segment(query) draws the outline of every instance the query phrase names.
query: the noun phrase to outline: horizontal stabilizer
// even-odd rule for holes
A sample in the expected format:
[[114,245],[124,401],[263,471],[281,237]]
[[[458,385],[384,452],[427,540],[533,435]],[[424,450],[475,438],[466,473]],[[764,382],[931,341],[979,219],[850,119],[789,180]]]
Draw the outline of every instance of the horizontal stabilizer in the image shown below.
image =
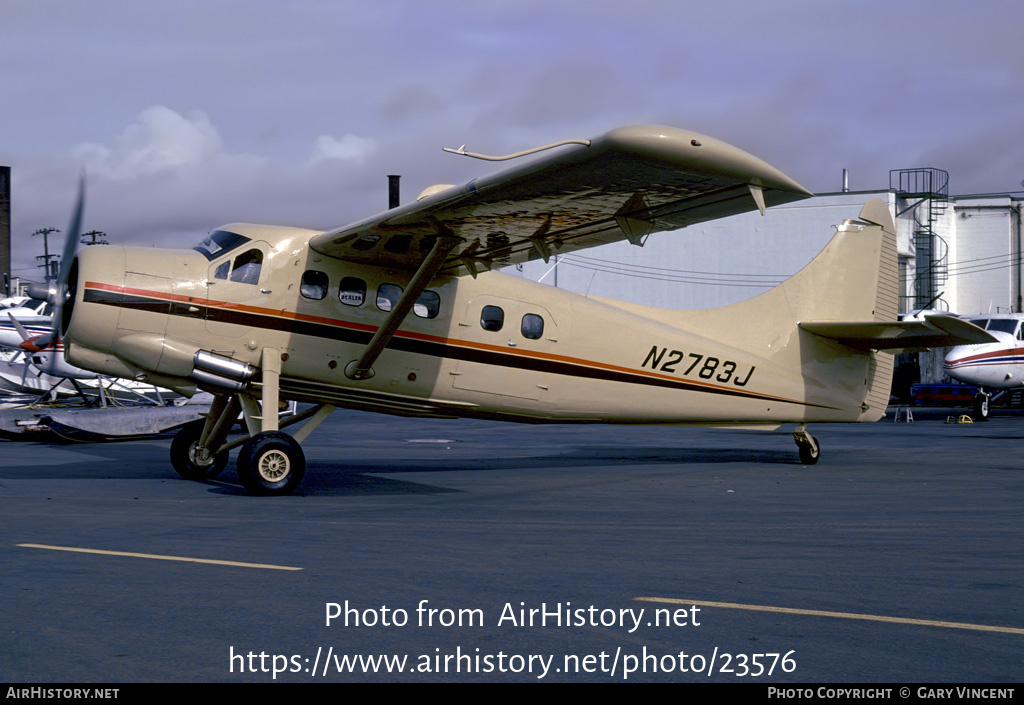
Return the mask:
[[819,336],[835,340],[850,347],[863,350],[884,350],[892,352],[967,344],[998,342],[996,338],[978,326],[954,316],[938,314],[925,316],[924,321],[860,322],[815,322],[799,323],[799,327]]

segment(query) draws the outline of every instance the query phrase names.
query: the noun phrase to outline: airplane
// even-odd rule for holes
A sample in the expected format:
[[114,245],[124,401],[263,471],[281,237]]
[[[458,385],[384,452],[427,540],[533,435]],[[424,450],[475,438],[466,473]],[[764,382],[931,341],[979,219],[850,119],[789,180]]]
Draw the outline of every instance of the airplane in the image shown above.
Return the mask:
[[977,386],[978,390],[974,398],[973,416],[976,421],[987,421],[989,417],[989,406],[992,394],[986,390],[1019,388],[1024,387],[1024,331],[1022,325],[1024,314],[1010,313],[968,317],[968,321],[990,333],[997,340],[993,343],[955,346],[946,353],[943,365],[944,371],[951,377],[965,383]]
[[[638,126],[617,129],[592,140],[569,140],[501,158],[450,150],[495,161],[548,153],[460,186],[429,187],[417,200],[354,223],[325,231],[238,223],[221,227],[191,250],[163,251],[138,247],[92,247],[75,254],[85,189],[81,184],[52,300],[68,362],[82,368],[159,385],[187,395],[201,388],[216,395],[206,422],[184,428],[171,442],[170,463],[187,480],[213,479],[226,467],[229,451],[240,446],[235,467],[243,488],[256,495],[293,493],[306,470],[301,443],[337,406],[414,417],[469,417],[531,423],[673,424],[769,430],[791,423],[801,463],[818,463],[821,447],[807,429],[810,422],[872,422],[885,415],[894,359],[879,351],[993,341],[993,335],[946,314],[898,323],[895,228],[885,203],[874,198],[841,226],[825,249],[801,271],[774,289],[747,301],[713,310],[668,310],[576,294],[497,271],[503,267],[624,239],[640,247],[649,235],[755,209],[759,212],[812,195],[773,166],[727,143],[676,127]],[[315,404],[285,423],[269,412],[286,400]],[[228,441],[228,431],[241,409],[247,434]],[[292,435],[281,429],[300,421],[304,425]]]
[[47,310],[51,304],[29,297],[14,297],[0,300],[0,394],[32,394],[37,402],[56,399],[60,396],[79,396],[89,405],[96,403],[106,407],[108,399],[129,400],[137,403],[164,404],[160,390],[152,386],[130,381],[113,379],[68,364],[65,358],[63,342],[53,335],[53,317]]
[[[41,393],[45,396],[56,393],[61,384],[67,380],[95,380],[100,376],[96,373],[71,366],[65,361],[62,342],[52,336],[53,322],[52,315],[46,310],[50,305],[44,301],[33,300],[29,297],[10,297],[0,301],[0,348],[15,354],[6,354],[3,367],[11,371],[20,370],[20,384],[9,375],[5,375],[5,381],[22,391]],[[32,379],[28,379],[31,371]]]

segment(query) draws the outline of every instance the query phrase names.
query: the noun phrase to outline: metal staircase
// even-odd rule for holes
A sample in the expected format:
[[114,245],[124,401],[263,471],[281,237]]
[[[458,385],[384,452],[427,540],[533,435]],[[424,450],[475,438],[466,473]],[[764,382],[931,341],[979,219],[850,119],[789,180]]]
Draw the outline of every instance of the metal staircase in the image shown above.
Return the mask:
[[948,304],[940,299],[940,287],[948,280],[948,243],[936,231],[936,223],[945,216],[949,205],[949,172],[934,168],[890,170],[890,189],[908,203],[897,215],[913,210],[914,224],[914,239],[916,272],[911,283],[910,302],[912,309],[931,308],[948,308]]

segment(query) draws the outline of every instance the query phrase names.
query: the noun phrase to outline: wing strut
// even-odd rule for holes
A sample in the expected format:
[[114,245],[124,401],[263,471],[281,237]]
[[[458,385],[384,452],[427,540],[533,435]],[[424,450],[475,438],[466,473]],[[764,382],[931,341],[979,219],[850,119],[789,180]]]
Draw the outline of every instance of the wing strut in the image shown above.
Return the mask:
[[449,253],[463,239],[454,235],[440,224],[436,224],[439,232],[430,253],[417,270],[397,303],[385,321],[377,331],[359,359],[351,362],[345,367],[345,374],[349,379],[358,380],[371,378],[374,374],[371,366],[384,349],[430,282],[443,265]]

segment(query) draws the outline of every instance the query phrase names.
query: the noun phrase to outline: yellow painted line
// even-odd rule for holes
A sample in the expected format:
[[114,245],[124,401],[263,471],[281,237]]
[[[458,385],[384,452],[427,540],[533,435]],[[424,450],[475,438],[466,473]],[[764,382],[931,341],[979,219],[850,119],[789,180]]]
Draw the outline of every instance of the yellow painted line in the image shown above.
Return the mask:
[[935,627],[951,628],[1024,635],[1024,628],[1004,627],[953,622],[852,613],[768,606],[721,602],[687,600],[653,597],[638,597],[634,600],[668,604],[701,606],[798,615],[861,620]]
[[209,559],[117,551],[25,543],[15,545],[22,547],[71,552],[162,560],[198,563],[274,570],[297,571],[303,568],[295,567]]

